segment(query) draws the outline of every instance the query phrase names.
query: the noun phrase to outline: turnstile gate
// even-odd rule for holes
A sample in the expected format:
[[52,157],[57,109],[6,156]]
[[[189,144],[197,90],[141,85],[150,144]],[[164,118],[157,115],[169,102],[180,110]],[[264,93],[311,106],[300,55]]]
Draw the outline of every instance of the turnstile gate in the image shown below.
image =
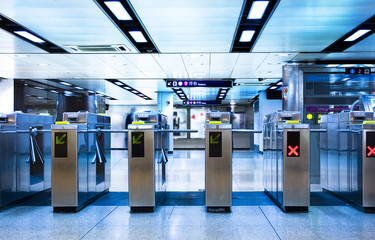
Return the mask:
[[230,113],[226,112],[211,112],[206,114],[206,124],[205,133],[206,137],[205,150],[205,204],[207,208],[207,211],[213,212],[220,211],[229,212],[232,205],[232,127],[230,123]]
[[320,146],[321,158],[321,186],[324,190],[328,191],[345,200],[365,212],[375,212],[375,176],[374,172],[375,166],[375,125],[374,116],[375,96],[362,96],[363,106],[361,106],[364,111],[344,111],[340,113],[332,113],[321,117],[321,128],[326,128],[328,132],[320,134],[321,142]]
[[275,112],[264,117],[263,126],[263,156],[264,160],[263,167],[263,173],[265,193],[285,212],[292,211],[307,211],[310,204],[309,158],[309,150],[310,132],[309,125],[305,124],[300,124],[301,117],[301,113],[297,112]]
[[52,205],[55,212],[76,212],[89,203],[108,191],[110,184],[110,173],[111,169],[110,152],[110,132],[100,132],[100,129],[110,129],[110,117],[98,114],[93,114],[85,112],[76,112],[74,113],[64,113],[64,122],[57,123],[52,126]]
[[131,212],[148,212],[153,211],[155,207],[165,195],[166,191],[166,169],[167,157],[166,153],[168,145],[167,135],[162,130],[167,128],[167,123],[166,116],[159,113],[145,112],[135,114],[135,120],[132,124],[128,126],[128,160],[129,204]]
[[36,134],[35,130],[50,130],[53,121],[52,116],[38,115],[34,115],[15,112],[8,114],[0,114],[0,193],[0,209],[16,201],[33,194],[51,188],[51,146],[49,132],[42,134]]

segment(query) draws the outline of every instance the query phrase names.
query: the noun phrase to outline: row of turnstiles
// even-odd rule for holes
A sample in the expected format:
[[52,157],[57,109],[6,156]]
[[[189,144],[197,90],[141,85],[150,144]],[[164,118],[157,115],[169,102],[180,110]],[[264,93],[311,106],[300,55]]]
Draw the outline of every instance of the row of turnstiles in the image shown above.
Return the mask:
[[[176,130],[169,130],[167,126],[166,116],[158,113],[146,112],[135,114],[135,121],[125,130],[112,130],[109,116],[84,112],[64,113],[64,121],[53,124],[52,116],[32,115],[20,113],[0,114],[0,207],[3,208],[19,200],[41,191],[51,188],[52,205],[55,212],[77,211],[109,190],[111,175],[111,150],[110,133],[128,133],[128,155],[129,205],[132,212],[152,211],[166,195],[168,151],[168,134]],[[301,123],[301,112],[279,111],[265,116],[263,124],[263,175],[265,192],[283,211],[307,211],[310,204],[310,131],[320,131],[321,172],[321,185],[323,189],[345,200],[366,212],[372,212],[375,206],[375,173],[375,123],[374,118],[375,96],[362,96],[360,103],[360,111],[345,111],[322,116],[321,129],[310,129],[310,125]],[[232,204],[232,132],[258,133],[262,131],[233,129],[230,123],[231,113],[211,112],[206,114],[205,175],[205,202],[208,211],[230,211]],[[177,130],[181,132],[195,130]]]

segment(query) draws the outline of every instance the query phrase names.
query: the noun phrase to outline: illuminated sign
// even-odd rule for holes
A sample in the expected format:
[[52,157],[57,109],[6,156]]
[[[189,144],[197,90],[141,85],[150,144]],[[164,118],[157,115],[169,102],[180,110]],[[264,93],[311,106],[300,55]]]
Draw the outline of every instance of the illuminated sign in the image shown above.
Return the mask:
[[232,86],[232,80],[211,81],[196,81],[174,80],[166,80],[166,86],[169,87],[202,87],[227,88],[231,88]]
[[66,158],[67,156],[67,135],[69,133],[65,132],[55,132],[55,157],[58,158]]
[[300,157],[300,132],[292,132],[288,131],[287,134],[287,157]]
[[221,100],[215,101],[207,101],[195,100],[193,101],[183,101],[183,105],[191,105],[195,106],[194,105],[198,106],[203,105],[220,105],[222,103]]
[[367,132],[366,135],[366,157],[375,158],[375,132]]
[[355,75],[355,74],[366,75],[370,75],[371,73],[371,68],[361,67],[363,68],[346,68],[345,71],[346,74],[350,74]]

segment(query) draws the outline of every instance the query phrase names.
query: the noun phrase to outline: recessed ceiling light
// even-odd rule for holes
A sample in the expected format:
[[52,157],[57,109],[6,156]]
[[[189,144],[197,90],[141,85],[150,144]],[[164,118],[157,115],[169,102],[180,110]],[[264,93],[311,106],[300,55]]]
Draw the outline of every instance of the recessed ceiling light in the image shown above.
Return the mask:
[[133,90],[130,92],[137,93],[139,92],[137,90]]
[[65,91],[63,92],[67,95],[71,95],[73,93],[69,91]]
[[14,33],[15,33],[34,42],[39,43],[44,43],[45,41],[26,31],[14,31]]
[[94,94],[96,92],[89,90],[87,92]]
[[123,86],[124,84],[121,82],[114,82],[115,84],[119,86]]
[[106,95],[104,93],[100,91],[96,91],[96,93],[102,95]]
[[44,90],[45,88],[40,87],[36,86],[34,87],[35,89]]
[[128,90],[130,90],[132,88],[125,86],[124,88]]
[[129,33],[133,38],[136,42],[140,43],[144,43],[147,42],[147,41],[142,32],[140,31],[129,31]]
[[123,6],[119,1],[105,1],[106,6],[109,8],[119,21],[120,20],[132,20],[131,16],[128,13]]
[[277,83],[278,86],[281,86],[282,84],[281,80],[280,82]]
[[48,90],[53,93],[58,93],[58,91],[52,90]]
[[250,12],[248,16],[248,19],[260,19],[262,18],[265,11],[269,3],[269,1],[254,1],[251,7]]
[[274,86],[270,87],[270,89],[276,89],[277,87],[278,86]]
[[79,90],[83,90],[84,88],[77,86],[73,87]]
[[370,29],[361,29],[363,30],[359,30],[343,41],[354,41],[356,40],[365,34],[371,31]]
[[179,93],[182,93],[182,90],[178,90],[175,92]]
[[72,84],[65,82],[62,81],[58,83],[68,86],[71,86]]
[[241,36],[239,42],[250,42],[255,32],[256,31],[249,30],[245,30],[247,31],[243,31],[241,34]]

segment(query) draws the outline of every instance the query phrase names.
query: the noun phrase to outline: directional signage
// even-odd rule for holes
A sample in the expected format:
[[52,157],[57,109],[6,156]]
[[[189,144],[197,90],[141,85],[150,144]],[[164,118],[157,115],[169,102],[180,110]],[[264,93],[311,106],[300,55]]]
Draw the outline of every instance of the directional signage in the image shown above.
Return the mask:
[[345,69],[345,73],[348,74],[357,75],[355,74],[364,75],[370,75],[371,73],[371,68],[363,67],[359,68],[347,68]]
[[132,153],[132,157],[144,157],[144,132],[132,132],[131,135],[131,142],[132,150],[131,148]]
[[209,132],[209,157],[222,157],[222,133],[220,132]]
[[287,150],[286,148],[287,153],[287,157],[300,157],[300,132],[294,132],[288,131],[287,134]]
[[232,86],[232,80],[211,81],[195,81],[173,80],[166,80],[166,86],[169,87],[201,87],[220,88],[231,88]]
[[68,140],[67,136],[67,132],[55,132],[54,139],[55,137],[55,157],[58,158],[66,158],[67,156],[67,144]]
[[366,157],[368,157],[375,158],[375,132],[367,132],[366,135]]
[[203,105],[219,105],[223,102],[221,100],[213,101],[204,101],[198,100],[195,100],[191,101],[183,101],[183,105],[191,105],[195,106],[194,105],[198,106]]

